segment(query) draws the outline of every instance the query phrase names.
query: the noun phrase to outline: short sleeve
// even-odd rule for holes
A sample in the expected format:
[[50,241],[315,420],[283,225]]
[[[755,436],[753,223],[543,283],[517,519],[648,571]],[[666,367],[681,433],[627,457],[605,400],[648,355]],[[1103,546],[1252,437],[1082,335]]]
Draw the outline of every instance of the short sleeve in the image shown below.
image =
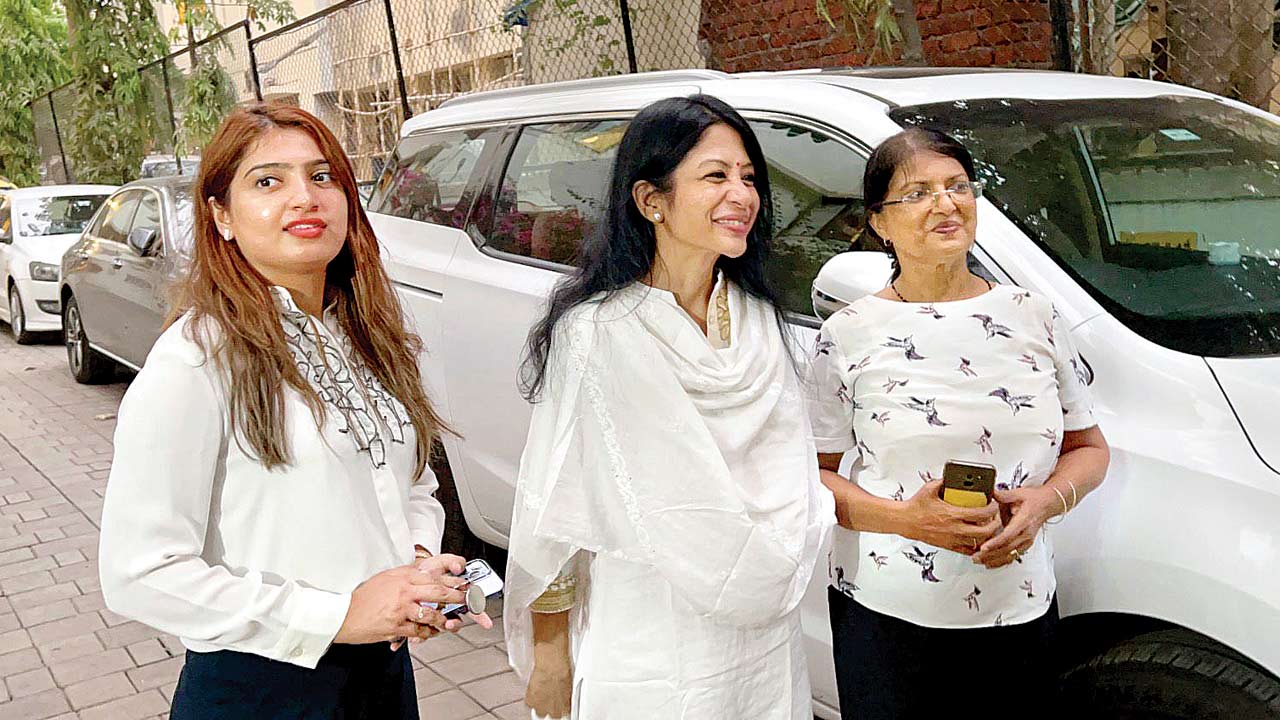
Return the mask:
[[841,453],[853,449],[857,443],[854,434],[854,407],[844,370],[848,365],[831,329],[825,324],[817,336],[810,358],[810,371],[806,389],[809,416],[817,450],[821,453]]
[[1089,388],[1091,370],[1086,367],[1076,350],[1070,329],[1059,313],[1054,309],[1051,327],[1050,340],[1053,346],[1060,401],[1063,413],[1065,431],[1074,431],[1087,429],[1097,424],[1092,411],[1092,397]]

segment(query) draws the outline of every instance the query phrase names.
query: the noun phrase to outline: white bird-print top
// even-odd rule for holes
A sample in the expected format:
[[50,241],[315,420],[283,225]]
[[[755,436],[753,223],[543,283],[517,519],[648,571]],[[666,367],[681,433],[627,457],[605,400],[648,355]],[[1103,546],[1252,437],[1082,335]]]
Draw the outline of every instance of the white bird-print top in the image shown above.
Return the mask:
[[[901,500],[911,497],[926,481],[941,478],[948,460],[986,463],[997,467],[997,487],[1012,488],[1042,484],[1055,468],[1064,432],[1095,426],[1085,368],[1075,350],[1068,329],[1047,299],[1014,286],[998,285],[982,295],[964,300],[929,304],[900,302],[867,295],[835,314],[823,324],[813,352],[810,413],[819,453],[857,452],[851,479],[872,495]],[[973,563],[970,557],[896,535],[854,532],[837,528],[829,558],[830,584],[872,610],[932,628],[984,627],[1032,621],[1047,611],[1056,587],[1048,528],[1018,561],[994,570]]]

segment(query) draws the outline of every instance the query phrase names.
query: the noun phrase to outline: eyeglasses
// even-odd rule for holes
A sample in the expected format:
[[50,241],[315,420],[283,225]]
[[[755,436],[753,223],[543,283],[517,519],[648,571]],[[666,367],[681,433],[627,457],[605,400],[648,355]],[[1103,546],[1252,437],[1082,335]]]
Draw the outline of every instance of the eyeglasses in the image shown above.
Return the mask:
[[920,205],[927,202],[931,205],[935,204],[941,196],[948,195],[957,203],[963,202],[970,203],[982,196],[985,183],[979,180],[959,182],[939,191],[916,190],[908,193],[897,199],[883,201],[872,209],[877,209],[890,205],[902,204],[909,205]]

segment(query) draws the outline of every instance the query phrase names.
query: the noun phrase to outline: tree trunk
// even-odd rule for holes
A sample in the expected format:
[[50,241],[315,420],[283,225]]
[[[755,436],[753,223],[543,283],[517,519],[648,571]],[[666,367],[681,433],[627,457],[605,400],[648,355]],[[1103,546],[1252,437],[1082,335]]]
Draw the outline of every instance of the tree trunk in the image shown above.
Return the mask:
[[917,20],[917,12],[914,0],[891,0],[896,20],[903,37],[901,49],[902,53],[900,62],[905,65],[914,66],[923,66],[925,62],[922,46],[922,41]]

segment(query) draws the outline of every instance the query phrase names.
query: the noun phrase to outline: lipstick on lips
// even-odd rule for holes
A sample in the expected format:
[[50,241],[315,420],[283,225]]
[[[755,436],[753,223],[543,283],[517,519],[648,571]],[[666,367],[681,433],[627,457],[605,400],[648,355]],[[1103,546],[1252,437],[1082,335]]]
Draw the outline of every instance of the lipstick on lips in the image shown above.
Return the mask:
[[325,222],[317,218],[303,218],[291,222],[284,227],[285,231],[297,237],[307,239],[314,239],[318,237],[323,233],[327,226]]

